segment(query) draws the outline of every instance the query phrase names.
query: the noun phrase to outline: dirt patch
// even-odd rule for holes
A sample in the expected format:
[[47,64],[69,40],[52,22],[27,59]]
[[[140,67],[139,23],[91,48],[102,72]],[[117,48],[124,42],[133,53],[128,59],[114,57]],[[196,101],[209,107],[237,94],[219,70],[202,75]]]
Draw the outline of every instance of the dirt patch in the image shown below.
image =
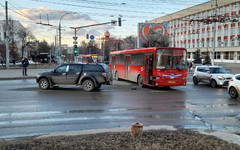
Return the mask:
[[240,150],[240,146],[235,144],[224,141],[213,136],[209,136],[197,133],[191,130],[179,129],[175,131],[163,130],[155,130],[145,131],[140,138],[132,138],[129,132],[106,133],[92,134],[88,135],[68,136],[50,137],[39,139],[34,138],[36,137],[26,138],[19,138],[12,140],[6,140],[0,142],[0,150],[31,150],[51,150],[55,149],[62,150],[69,150],[84,149],[91,150],[95,149],[104,150],[112,149],[117,150]]

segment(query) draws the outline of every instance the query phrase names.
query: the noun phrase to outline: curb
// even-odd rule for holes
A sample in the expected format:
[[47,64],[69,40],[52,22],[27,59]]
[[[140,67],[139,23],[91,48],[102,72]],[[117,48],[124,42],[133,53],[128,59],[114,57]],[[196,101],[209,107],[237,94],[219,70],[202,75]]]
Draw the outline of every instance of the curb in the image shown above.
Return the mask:
[[37,77],[35,76],[24,76],[26,77],[22,76],[24,77],[4,77],[0,78],[0,80],[17,80],[30,79],[34,79]]

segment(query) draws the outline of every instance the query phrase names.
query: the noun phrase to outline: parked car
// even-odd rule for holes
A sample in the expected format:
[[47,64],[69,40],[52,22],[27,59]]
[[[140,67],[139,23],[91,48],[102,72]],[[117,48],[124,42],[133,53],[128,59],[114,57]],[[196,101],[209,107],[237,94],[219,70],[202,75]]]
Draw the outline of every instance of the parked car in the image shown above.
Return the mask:
[[228,91],[229,95],[233,98],[237,98],[240,94],[240,74],[237,74],[233,77],[232,78],[229,82],[228,89]]
[[45,90],[49,89],[51,87],[57,87],[61,85],[82,85],[84,91],[92,91],[100,88],[102,84],[111,84],[112,82],[112,74],[110,68],[105,64],[94,64],[88,63],[90,64],[63,64],[59,66],[51,72],[49,72],[39,73],[36,78],[36,82],[39,84],[39,88]]
[[193,81],[196,86],[199,82],[203,82],[208,83],[213,87],[222,86],[228,86],[229,79],[230,80],[233,76],[233,75],[228,73],[223,67],[219,66],[209,66],[204,65],[200,66],[196,66],[195,71],[193,77]]

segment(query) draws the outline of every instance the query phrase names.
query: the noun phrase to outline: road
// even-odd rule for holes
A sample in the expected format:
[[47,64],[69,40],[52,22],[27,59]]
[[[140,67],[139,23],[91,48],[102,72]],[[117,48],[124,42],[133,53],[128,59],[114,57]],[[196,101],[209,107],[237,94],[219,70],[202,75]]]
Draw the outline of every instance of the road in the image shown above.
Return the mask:
[[94,92],[84,92],[81,87],[61,87],[57,89],[53,89],[44,91],[39,89],[34,79],[27,80],[18,80],[0,81],[0,138],[5,138],[27,136],[37,135],[57,132],[116,127],[128,127],[134,122],[142,122],[144,126],[153,125],[168,125],[187,128],[223,130],[229,130],[240,134],[240,101],[235,99],[231,99],[227,93],[227,87],[213,88],[205,84],[200,84],[196,86],[190,81],[186,87],[173,87],[169,89],[159,88],[138,88],[134,83],[123,81],[114,81],[114,84],[110,86],[102,86],[101,90]]

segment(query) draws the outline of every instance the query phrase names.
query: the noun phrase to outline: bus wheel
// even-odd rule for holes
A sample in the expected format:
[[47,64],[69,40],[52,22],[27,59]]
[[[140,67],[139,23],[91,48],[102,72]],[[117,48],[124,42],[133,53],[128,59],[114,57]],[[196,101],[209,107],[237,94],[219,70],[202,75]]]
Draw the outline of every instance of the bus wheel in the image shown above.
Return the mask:
[[143,80],[142,75],[139,75],[138,78],[137,83],[139,87],[143,87]]
[[117,71],[115,73],[115,78],[118,82],[119,78],[119,75]]

